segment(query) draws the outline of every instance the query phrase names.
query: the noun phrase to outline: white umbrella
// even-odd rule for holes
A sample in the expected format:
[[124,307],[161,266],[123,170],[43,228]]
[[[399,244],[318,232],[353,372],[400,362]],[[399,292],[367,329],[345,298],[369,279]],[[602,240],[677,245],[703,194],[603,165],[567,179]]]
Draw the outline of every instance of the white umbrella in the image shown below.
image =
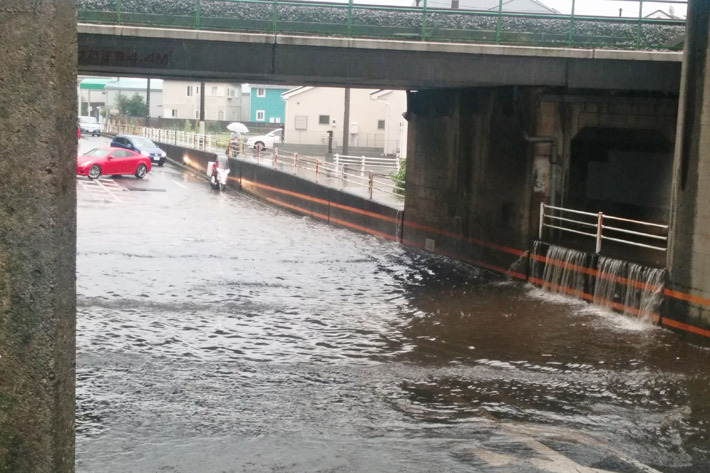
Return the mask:
[[243,124],[239,122],[234,122],[227,125],[227,129],[234,132],[239,133],[248,133],[248,128]]

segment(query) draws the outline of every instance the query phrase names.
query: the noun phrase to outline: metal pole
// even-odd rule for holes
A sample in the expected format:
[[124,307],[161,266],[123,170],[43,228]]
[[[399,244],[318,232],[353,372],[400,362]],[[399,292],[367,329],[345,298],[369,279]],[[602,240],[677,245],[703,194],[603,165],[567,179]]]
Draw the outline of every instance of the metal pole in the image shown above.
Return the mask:
[[602,240],[603,213],[599,211],[598,216],[597,228],[596,245],[596,253],[599,254],[601,250]]
[[146,98],[146,109],[145,122],[145,126],[148,127],[150,126],[150,99],[151,79],[147,77]]
[[298,154],[296,153],[294,153],[294,167],[293,172],[294,170],[294,175],[297,174],[298,156]]
[[572,15],[569,20],[569,37],[567,41],[567,46],[572,46],[572,40],[574,37],[574,14],[575,0],[572,0]]
[[496,31],[496,43],[500,43],[501,38],[502,16],[502,10],[503,0],[499,0],[499,6],[497,22]]
[[[200,86],[200,101],[199,122],[200,120],[199,127],[199,132],[204,134],[205,130],[205,81],[201,81]],[[230,143],[231,145],[231,138]]]
[[643,0],[639,0],[639,15],[637,31],[636,49],[640,49],[641,45],[642,22],[643,16]]
[[349,130],[350,108],[350,87],[346,88],[345,87],[344,110],[343,135],[343,139],[342,154],[347,155],[349,147]]
[[543,229],[544,219],[544,214],[545,206],[544,202],[541,202],[540,205],[539,229],[538,238],[540,240],[542,240]]
[[315,173],[315,180],[316,184],[318,182],[319,166],[319,160],[316,160]]
[[373,195],[373,171],[369,171],[369,180],[368,184],[369,192],[369,196],[370,200],[372,199]]
[[272,31],[275,35],[277,31],[277,0],[273,0],[272,13]]
[[347,31],[347,37],[351,37],[352,35],[352,16],[353,0],[349,0],[348,7]]
[[274,151],[273,168],[276,169],[277,169],[278,151],[277,147],[276,149],[275,147]]
[[427,4],[427,0],[423,0],[423,7],[422,26],[421,39],[424,40],[426,39],[426,24]]

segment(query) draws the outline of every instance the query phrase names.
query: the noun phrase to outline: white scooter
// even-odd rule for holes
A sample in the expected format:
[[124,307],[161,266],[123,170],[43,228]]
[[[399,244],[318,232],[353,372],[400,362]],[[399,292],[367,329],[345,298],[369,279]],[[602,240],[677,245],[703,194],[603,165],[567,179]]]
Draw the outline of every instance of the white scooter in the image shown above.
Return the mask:
[[208,162],[207,170],[207,174],[210,180],[210,184],[213,189],[223,190],[227,183],[229,171],[230,173],[228,158],[226,155],[217,155],[217,162]]

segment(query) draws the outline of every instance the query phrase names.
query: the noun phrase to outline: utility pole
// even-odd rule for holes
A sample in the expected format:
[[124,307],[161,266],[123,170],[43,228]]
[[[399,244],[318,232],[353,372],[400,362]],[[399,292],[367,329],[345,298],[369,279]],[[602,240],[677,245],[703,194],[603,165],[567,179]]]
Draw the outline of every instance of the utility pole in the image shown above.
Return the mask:
[[201,80],[200,91],[200,100],[199,123],[199,134],[205,134],[205,82]]
[[146,100],[146,110],[145,123],[145,127],[148,128],[150,127],[150,93],[151,85],[150,78],[147,78]]
[[345,88],[344,108],[343,131],[343,136],[342,155],[348,155],[349,151],[349,129],[350,107],[350,88]]

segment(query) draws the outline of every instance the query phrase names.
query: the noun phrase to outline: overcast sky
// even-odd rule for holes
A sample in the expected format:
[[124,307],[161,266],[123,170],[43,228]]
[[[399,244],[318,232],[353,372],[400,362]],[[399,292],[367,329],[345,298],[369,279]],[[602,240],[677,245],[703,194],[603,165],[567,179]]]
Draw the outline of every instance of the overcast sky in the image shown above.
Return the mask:
[[[575,14],[584,15],[611,16],[618,17],[620,8],[624,17],[638,17],[639,11],[639,2],[624,0],[575,0]],[[668,13],[672,7],[676,16],[685,17],[687,8],[685,0],[681,3],[667,2],[658,2],[648,0],[644,2],[644,17],[658,9]],[[562,14],[571,14],[572,0],[537,0],[545,5],[555,9]],[[354,0],[355,4],[395,5],[400,6],[414,6],[415,0]],[[347,3],[349,0],[319,0],[323,1],[330,1],[338,3]],[[490,0],[490,4],[496,4],[495,0]],[[462,5],[466,0],[460,0]],[[441,4],[440,0],[436,3]]]
[[[595,0],[575,0],[575,14],[592,15],[618,16],[621,7],[623,16],[629,16],[638,17],[639,9],[639,2],[635,1]],[[651,2],[644,2],[644,16],[649,14],[659,9],[669,13],[671,5],[675,11],[675,15],[685,17],[687,8],[685,4],[678,4],[662,2],[661,3]],[[571,14],[572,0],[538,0],[542,3],[564,14]]]

